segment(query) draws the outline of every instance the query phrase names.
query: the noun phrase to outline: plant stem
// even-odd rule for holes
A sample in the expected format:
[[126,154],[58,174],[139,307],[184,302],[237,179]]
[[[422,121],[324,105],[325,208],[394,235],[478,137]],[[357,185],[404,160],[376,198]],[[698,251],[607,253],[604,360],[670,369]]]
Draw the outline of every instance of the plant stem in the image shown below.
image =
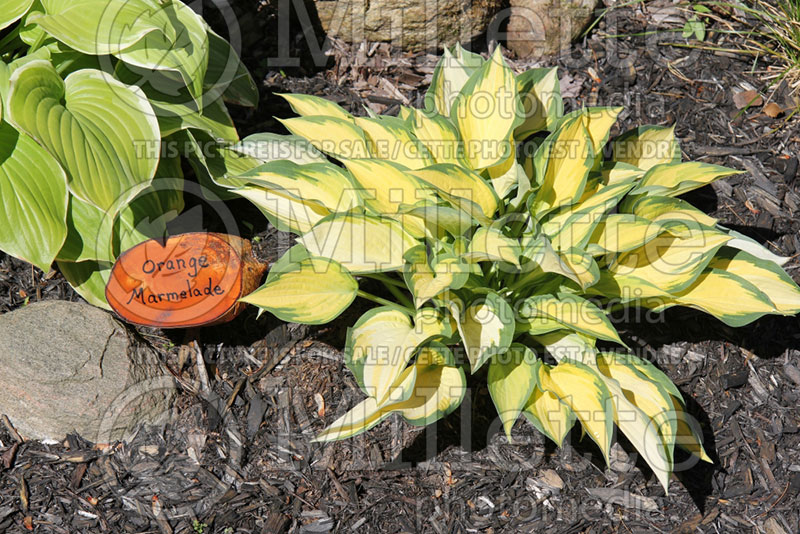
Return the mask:
[[366,277],[380,281],[385,284],[389,284],[400,288],[405,289],[406,287],[404,283],[398,280],[394,279],[389,276],[383,274],[377,273],[373,273],[367,274],[360,275]]
[[386,285],[386,287],[400,303],[403,306],[410,309],[414,309],[415,307],[411,300],[397,287],[393,285]]
[[14,41],[18,36],[23,25],[19,24],[13,30],[0,41],[0,53],[5,53],[5,47]]
[[409,315],[413,317],[414,314],[411,309],[394,302],[376,296],[366,292],[362,290],[358,290],[357,295],[358,296],[384,306],[390,307],[396,310]]
[[45,32],[42,32],[34,43],[30,47],[27,53],[29,55],[39,49],[49,35]]

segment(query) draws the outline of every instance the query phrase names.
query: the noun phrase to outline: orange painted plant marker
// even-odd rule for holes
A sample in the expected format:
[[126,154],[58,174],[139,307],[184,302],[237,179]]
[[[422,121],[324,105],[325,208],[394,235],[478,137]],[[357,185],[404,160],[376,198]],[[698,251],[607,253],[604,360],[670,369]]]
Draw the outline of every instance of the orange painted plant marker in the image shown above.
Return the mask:
[[216,233],[197,232],[178,235],[162,240],[151,239],[123,252],[114,264],[105,292],[109,304],[120,318],[134,324],[164,328],[183,328],[224,323],[233,319],[245,307],[237,300],[258,288],[267,266],[253,258],[250,242],[239,237]]

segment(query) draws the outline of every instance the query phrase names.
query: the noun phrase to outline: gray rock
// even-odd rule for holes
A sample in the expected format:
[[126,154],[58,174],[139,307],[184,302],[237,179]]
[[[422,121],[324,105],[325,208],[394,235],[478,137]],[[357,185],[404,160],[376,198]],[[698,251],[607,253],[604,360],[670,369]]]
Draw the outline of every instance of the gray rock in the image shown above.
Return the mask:
[[48,301],[33,304],[0,316],[0,413],[6,414],[19,432],[27,438],[59,440],[71,432],[76,432],[86,439],[98,443],[121,439],[140,423],[151,422],[167,411],[175,393],[174,381],[160,363],[154,351],[135,340],[131,334],[108,313],[84,303],[59,301]]
[[405,50],[414,51],[428,49],[468,42],[487,30],[489,24],[502,5],[500,0],[314,0],[322,28],[329,34],[350,43],[359,43],[363,41],[387,41]]
[[508,18],[507,37],[507,46],[521,58],[538,58],[559,54],[567,51],[572,41],[578,37],[594,16],[594,10],[599,0],[510,0],[510,14]]

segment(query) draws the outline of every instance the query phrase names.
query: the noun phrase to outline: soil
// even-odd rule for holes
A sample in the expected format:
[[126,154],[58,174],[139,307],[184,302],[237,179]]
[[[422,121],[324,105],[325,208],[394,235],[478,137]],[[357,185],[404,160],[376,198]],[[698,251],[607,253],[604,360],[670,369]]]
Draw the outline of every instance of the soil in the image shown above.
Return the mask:
[[[345,331],[368,306],[360,302],[333,323],[320,328],[291,325],[249,310],[228,325],[184,332],[138,329],[143,339],[158,349],[183,388],[172,421],[160,427],[142,429],[131,442],[94,446],[73,435],[62,443],[18,442],[9,425],[0,426],[0,532],[309,533],[336,532],[380,533],[529,532],[546,530],[553,533],[650,532],[800,532],[800,512],[796,505],[800,484],[800,318],[769,317],[735,330],[708,316],[680,309],[648,322],[636,315],[615,318],[624,340],[666,372],[683,393],[692,415],[700,422],[713,465],[678,457],[668,496],[625,441],[612,450],[612,469],[606,468],[598,452],[576,428],[560,450],[522,421],[516,426],[511,444],[501,432],[482,376],[473,377],[462,408],[433,426],[415,429],[395,417],[353,440],[327,445],[310,442],[315,434],[359,400],[358,387],[341,360]],[[794,280],[800,280],[800,184],[797,177],[800,119],[770,118],[759,108],[738,111],[732,94],[753,87],[782,105],[792,97],[784,87],[769,88],[758,72],[772,68],[747,56],[685,48],[679,32],[632,36],[659,26],[656,10],[637,4],[611,12],[568,56],[542,64],[559,64],[568,110],[585,105],[625,105],[616,133],[642,123],[675,124],[685,159],[713,162],[747,171],[692,194],[690,200],[729,227],[752,236],[790,260],[785,267]],[[244,59],[261,84],[262,100],[258,110],[235,110],[241,134],[281,130],[272,116],[290,117],[290,111],[274,93],[287,91],[323,95],[363,116],[365,107],[389,114],[401,104],[421,102],[436,56],[405,54],[382,44],[350,46],[334,41],[329,63],[322,68],[270,69],[256,47],[245,48]],[[46,274],[0,253],[0,314],[41,299],[79,299],[56,271]],[[292,241],[254,216],[248,237],[257,236],[256,253],[274,260]],[[245,19],[262,35],[275,27],[274,15],[254,9]],[[705,43],[737,45],[736,35],[710,32]],[[511,59],[515,69],[531,65]]]

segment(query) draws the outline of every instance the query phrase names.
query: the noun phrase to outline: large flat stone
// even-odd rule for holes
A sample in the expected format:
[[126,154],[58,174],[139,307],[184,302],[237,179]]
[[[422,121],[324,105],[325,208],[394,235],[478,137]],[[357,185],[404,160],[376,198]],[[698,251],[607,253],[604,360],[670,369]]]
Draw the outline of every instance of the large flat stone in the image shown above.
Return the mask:
[[0,316],[0,412],[6,414],[20,433],[27,438],[61,440],[67,433],[76,432],[90,441],[105,442],[122,438],[139,423],[151,422],[166,411],[175,393],[174,384],[153,350],[134,340],[133,336],[107,312],[83,303],[59,301],[48,301],[32,304]]

